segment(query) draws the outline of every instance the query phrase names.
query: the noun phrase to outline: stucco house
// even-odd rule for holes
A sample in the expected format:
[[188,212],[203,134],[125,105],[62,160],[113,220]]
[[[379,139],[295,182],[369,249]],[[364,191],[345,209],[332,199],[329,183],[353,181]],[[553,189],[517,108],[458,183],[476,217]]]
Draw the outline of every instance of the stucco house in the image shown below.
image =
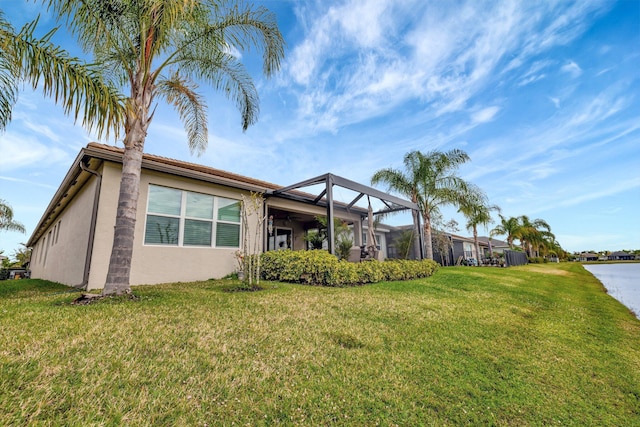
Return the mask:
[[581,253],[579,256],[579,261],[583,262],[596,261],[597,261],[599,257],[598,254],[590,253]]
[[[334,175],[328,174],[286,187],[196,164],[145,154],[143,158],[130,280],[132,285],[201,280],[223,277],[236,269],[236,253],[241,247],[240,199],[243,194],[258,193],[264,197],[265,218],[263,238],[259,245],[263,251],[283,249],[303,250],[307,247],[303,237],[308,231],[317,227],[316,216],[341,219],[353,229],[355,248],[363,244],[363,225],[369,211],[355,204],[365,195],[381,199],[389,210],[417,209],[415,204],[377,190]],[[30,268],[32,276],[88,289],[101,289],[105,284],[112,243],[122,165],[123,149],[91,142],[80,151],[45,211],[26,245],[33,249]],[[334,202],[332,192],[333,186],[342,186],[358,194],[351,203]],[[324,190],[318,194],[305,193],[302,188],[324,184]],[[257,217],[249,218],[249,228],[258,225]]]

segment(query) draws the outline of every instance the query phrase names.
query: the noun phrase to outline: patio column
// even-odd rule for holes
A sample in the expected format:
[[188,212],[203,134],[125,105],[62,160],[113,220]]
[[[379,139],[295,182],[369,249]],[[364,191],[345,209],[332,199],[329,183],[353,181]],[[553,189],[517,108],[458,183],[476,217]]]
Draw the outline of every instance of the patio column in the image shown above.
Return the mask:
[[326,180],[326,189],[327,211],[327,228],[328,250],[330,254],[335,254],[334,229],[334,211],[332,191],[333,184],[333,180],[331,174],[328,174]]

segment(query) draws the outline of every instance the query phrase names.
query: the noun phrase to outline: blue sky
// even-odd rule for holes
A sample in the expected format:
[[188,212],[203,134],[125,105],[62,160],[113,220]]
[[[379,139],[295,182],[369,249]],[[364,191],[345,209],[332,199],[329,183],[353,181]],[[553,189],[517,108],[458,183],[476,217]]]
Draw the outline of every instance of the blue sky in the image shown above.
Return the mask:
[[[297,1],[275,0],[258,2],[275,12],[287,44],[286,57],[279,75],[267,81],[261,76],[258,59],[250,54],[242,58],[253,75],[261,97],[260,121],[243,134],[239,115],[233,104],[217,93],[202,87],[209,106],[209,149],[200,157],[190,156],[179,116],[167,106],[160,105],[146,141],[145,152],[216,167],[285,186],[328,172],[366,184],[377,169],[402,166],[402,156],[409,151],[464,149],[472,159],[459,170],[462,177],[481,187],[506,216],[526,215],[547,220],[561,245],[568,251],[640,249],[640,1],[511,1],[503,2],[407,0],[399,1]],[[0,248],[9,254],[29,237],[80,148],[95,139],[44,96],[25,87],[14,110],[12,123],[0,138],[0,197],[12,204],[16,218],[27,226],[27,234],[0,232]],[[56,25],[37,4],[5,1],[0,6],[16,28],[41,13],[40,30],[44,32]],[[77,45],[61,30],[56,41],[79,56]],[[464,219],[452,209],[444,209],[445,219],[455,218],[465,236]],[[401,215],[387,219],[392,224],[410,223],[410,217]],[[337,198],[351,196],[338,190]],[[100,141],[121,146],[119,141]]]

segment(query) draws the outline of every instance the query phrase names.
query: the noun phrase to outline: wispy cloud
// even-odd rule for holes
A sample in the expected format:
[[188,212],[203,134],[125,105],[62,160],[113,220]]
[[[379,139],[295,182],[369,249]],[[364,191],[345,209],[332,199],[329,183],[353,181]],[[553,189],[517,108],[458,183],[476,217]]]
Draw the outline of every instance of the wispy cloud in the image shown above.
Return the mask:
[[41,143],[31,138],[27,138],[23,135],[16,135],[9,132],[0,138],[0,152],[3,154],[0,157],[0,169],[5,172],[13,171],[35,166],[41,166],[55,164],[60,162],[65,164],[69,162],[71,157],[68,152],[57,147]]
[[582,74],[582,70],[578,64],[573,61],[569,61],[561,67],[561,71],[570,74],[573,78],[578,77]]
[[39,181],[35,180],[30,180],[17,178],[8,176],[4,176],[0,175],[0,180],[6,181],[8,182],[26,184],[31,186],[35,186],[50,189],[55,189],[58,188],[54,185],[43,183]]
[[640,188],[640,177],[636,178],[629,177],[631,178],[624,180],[624,185],[616,186],[605,186],[583,194],[564,200],[558,203],[558,206],[574,206],[585,202],[599,199],[622,193],[630,192],[637,193],[637,189]]
[[472,122],[477,123],[484,123],[492,121],[497,113],[499,112],[500,108],[496,106],[490,106],[492,107],[487,107],[478,111],[474,112],[471,117],[472,118]]
[[[584,29],[581,18],[604,7],[601,2],[584,1],[579,4],[538,2],[489,4],[470,1],[461,3],[457,8],[448,8],[443,4],[418,1],[395,2],[351,0],[337,6],[319,2],[299,5],[297,10],[306,30],[306,37],[294,47],[285,67],[286,71],[281,81],[297,100],[297,119],[306,125],[298,127],[301,133],[335,132],[345,126],[385,115],[394,108],[407,103],[417,103],[429,108],[438,116],[472,108],[469,101],[506,73],[512,73],[517,85],[526,85],[546,77],[545,70],[555,62],[546,59],[534,61],[524,73],[517,72],[518,65],[559,44],[566,43],[581,34]],[[568,71],[574,74],[580,69],[575,62],[570,62]]]

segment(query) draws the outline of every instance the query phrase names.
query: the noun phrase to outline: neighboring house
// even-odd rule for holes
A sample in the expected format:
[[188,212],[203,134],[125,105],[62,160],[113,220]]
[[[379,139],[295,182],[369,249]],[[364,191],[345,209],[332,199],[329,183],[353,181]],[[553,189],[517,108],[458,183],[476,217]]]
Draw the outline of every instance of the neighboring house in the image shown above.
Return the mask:
[[[356,247],[362,246],[363,224],[368,211],[354,204],[364,195],[375,197],[398,209],[416,209],[416,205],[372,188],[329,174],[286,187],[191,163],[145,154],[143,158],[130,279],[132,285],[201,280],[223,277],[236,269],[236,253],[241,247],[241,196],[260,193],[265,200],[264,239],[259,244],[263,251],[285,249],[302,250],[306,248],[305,233],[317,227],[316,216],[339,217],[353,228]],[[105,284],[111,250],[122,166],[123,150],[113,146],[91,143],[81,150],[47,208],[26,245],[33,249],[30,266],[33,277],[91,289],[101,289]],[[333,202],[333,185],[345,187],[360,194],[350,204]],[[305,193],[297,189],[325,182],[325,190],[318,195]],[[257,218],[249,218],[249,229],[256,228]]]
[[[445,253],[441,253],[438,242],[439,235],[438,230],[433,230],[432,242],[435,261],[444,266],[449,266],[459,264],[470,260],[481,261],[489,256],[489,249],[488,242],[478,238],[481,253],[479,257],[476,251],[474,240],[472,237],[466,237],[444,232],[439,234],[448,241],[443,248]],[[394,243],[399,239],[403,232],[414,230],[414,225],[406,225],[393,227],[386,224],[384,230],[390,230],[384,235],[388,244],[387,251],[389,258],[402,258],[401,254],[398,254]],[[409,254],[409,259],[419,258],[415,253],[414,247],[412,244]],[[508,249],[508,245],[504,242],[493,239],[501,248],[504,244]]]
[[[445,266],[458,265],[463,262],[474,260],[477,262],[479,258],[476,252],[475,244],[473,238],[465,237],[449,233],[442,233],[449,242],[447,253],[441,253],[437,247],[436,236],[435,238],[436,233],[434,230],[434,240],[433,244],[434,260]],[[479,243],[481,252],[483,250],[484,245]]]
[[633,260],[635,259],[635,255],[622,251],[618,251],[612,253],[608,255],[608,260]]
[[481,246],[486,248],[484,255],[485,259],[486,258],[490,257],[490,253],[493,253],[493,257],[504,253],[504,251],[510,249],[508,242],[492,238],[485,236],[479,236],[478,240]]
[[579,256],[579,261],[583,262],[592,261],[597,261],[599,256],[598,254],[590,253],[581,253]]

